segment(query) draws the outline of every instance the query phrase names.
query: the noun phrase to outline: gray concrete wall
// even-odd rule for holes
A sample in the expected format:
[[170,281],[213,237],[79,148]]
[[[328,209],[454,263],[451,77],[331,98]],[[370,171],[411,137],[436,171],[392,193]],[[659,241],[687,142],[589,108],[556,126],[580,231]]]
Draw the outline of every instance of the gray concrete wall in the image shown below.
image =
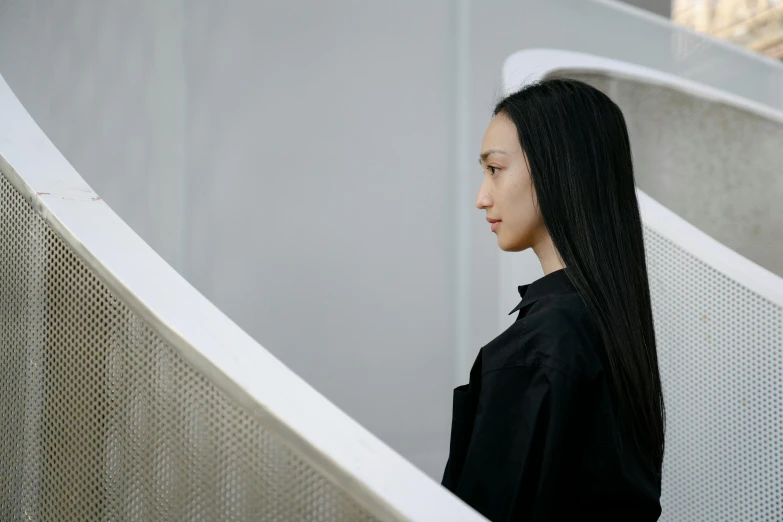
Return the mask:
[[185,223],[182,208],[184,168],[183,120],[185,113],[185,85],[182,38],[183,19],[181,2],[149,0],[106,2],[91,0],[71,0],[64,2],[41,0],[0,0],[0,72],[33,117],[70,162],[126,222],[174,267],[180,268],[183,262],[182,233]]
[[452,209],[453,204],[454,48],[455,6],[450,2],[265,2],[41,2],[0,2],[0,71],[30,112],[73,165],[121,217],[187,279],[251,335],[335,403],[434,477],[442,472],[448,448],[451,390],[454,386],[453,321],[454,279]]
[[453,192],[451,157],[454,95],[453,6],[451,2],[356,2],[205,2],[188,5],[185,20],[185,65],[188,96],[185,128],[188,220],[185,257],[190,280],[256,339],[355,418],[434,476],[442,472],[447,445],[453,370],[452,344],[453,252],[450,220]]
[[467,380],[467,371],[479,348],[498,334],[498,248],[481,212],[472,207],[481,179],[476,160],[483,133],[500,90],[502,60],[518,49],[547,46],[595,53],[673,72],[774,106],[783,107],[783,68],[730,47],[606,3],[581,0],[404,1],[396,2],[333,1],[326,7],[302,0],[208,2],[0,0],[0,71],[42,128],[89,183],[151,246],[252,336],[352,416],[437,479],[447,456],[452,387]]

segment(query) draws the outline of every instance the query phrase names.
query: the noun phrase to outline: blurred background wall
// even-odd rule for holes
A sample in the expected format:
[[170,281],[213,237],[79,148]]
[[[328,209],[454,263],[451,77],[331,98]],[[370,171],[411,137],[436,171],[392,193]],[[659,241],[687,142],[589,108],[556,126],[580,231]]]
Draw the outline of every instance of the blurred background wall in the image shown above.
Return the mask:
[[[501,68],[504,58],[522,48],[549,47],[582,51],[641,64],[690,78],[783,109],[783,71],[768,60],[668,23],[665,18],[623,4],[586,0],[396,1],[337,0],[327,3],[287,0],[184,1],[0,0],[0,72],[48,136],[107,203],[169,263],[259,342],[349,414],[438,480],[447,456],[452,387],[465,381],[478,349],[498,333],[498,270],[499,251],[482,213],[472,206],[482,177],[475,160],[493,105],[501,94]],[[650,0],[644,6],[660,13],[670,9]]]

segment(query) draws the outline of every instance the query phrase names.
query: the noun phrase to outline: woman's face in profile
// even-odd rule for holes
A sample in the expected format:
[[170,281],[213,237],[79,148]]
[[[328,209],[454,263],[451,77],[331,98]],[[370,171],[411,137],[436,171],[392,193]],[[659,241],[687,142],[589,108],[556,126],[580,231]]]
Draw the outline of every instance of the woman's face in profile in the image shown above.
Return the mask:
[[521,251],[534,246],[547,234],[535,201],[535,195],[527,162],[519,141],[515,125],[505,114],[501,113],[493,118],[485,133],[480,154],[480,160],[484,173],[484,178],[476,202],[477,208],[486,210],[487,219],[501,221],[492,225],[492,230],[496,233],[499,247],[505,251]]

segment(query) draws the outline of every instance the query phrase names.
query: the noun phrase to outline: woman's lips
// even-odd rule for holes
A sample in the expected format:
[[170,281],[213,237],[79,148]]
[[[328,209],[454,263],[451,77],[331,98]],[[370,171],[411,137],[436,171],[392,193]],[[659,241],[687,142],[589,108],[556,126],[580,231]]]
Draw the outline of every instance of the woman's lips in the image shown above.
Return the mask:
[[492,232],[496,232],[501,222],[499,221],[495,222],[494,221],[491,225],[491,228]]

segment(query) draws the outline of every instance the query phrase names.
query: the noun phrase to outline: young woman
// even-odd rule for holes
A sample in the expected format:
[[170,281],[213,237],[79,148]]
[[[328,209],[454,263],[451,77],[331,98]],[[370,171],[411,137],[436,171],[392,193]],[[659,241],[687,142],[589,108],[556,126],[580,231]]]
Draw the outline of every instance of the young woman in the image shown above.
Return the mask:
[[484,211],[502,251],[523,251],[531,247],[539,259],[545,276],[518,289],[522,300],[510,313],[520,312],[513,325],[481,349],[471,371],[469,384],[455,388],[450,453],[442,484],[492,521],[551,521],[555,520],[652,521],[659,519],[665,413],[659,373],[644,246],[627,129],[620,109],[604,94],[582,82],[552,78],[526,87],[499,102],[484,136],[480,160],[485,176],[475,205]]

